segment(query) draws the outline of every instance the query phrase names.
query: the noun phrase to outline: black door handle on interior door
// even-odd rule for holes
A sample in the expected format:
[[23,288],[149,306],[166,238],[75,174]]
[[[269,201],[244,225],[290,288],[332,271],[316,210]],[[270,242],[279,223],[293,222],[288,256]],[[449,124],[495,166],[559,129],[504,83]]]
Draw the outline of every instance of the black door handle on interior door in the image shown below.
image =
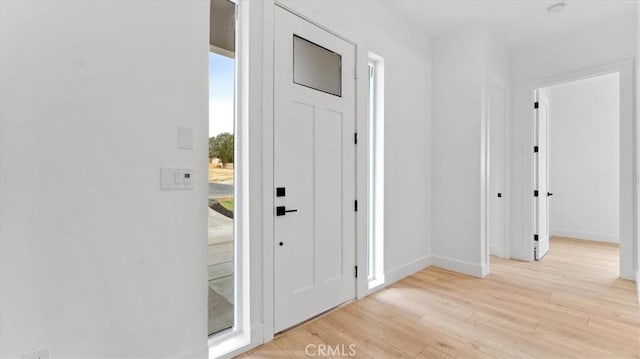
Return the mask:
[[547,192],[547,195],[548,197],[553,196],[553,193],[549,192]]
[[298,212],[298,210],[297,209],[287,210],[285,206],[277,206],[276,209],[276,216],[283,216],[287,214],[285,213]]

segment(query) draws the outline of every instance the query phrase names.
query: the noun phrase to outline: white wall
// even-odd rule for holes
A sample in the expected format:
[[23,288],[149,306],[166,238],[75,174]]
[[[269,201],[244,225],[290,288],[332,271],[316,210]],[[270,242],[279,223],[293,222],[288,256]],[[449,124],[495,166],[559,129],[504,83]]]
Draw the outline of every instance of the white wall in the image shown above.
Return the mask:
[[[0,358],[16,358],[33,349],[49,347],[53,358],[152,358],[206,355],[206,252],[206,195],[208,5],[207,1],[118,2],[39,2],[1,1],[0,6],[0,96],[0,182]],[[195,191],[160,191],[159,173],[162,166],[195,168]],[[194,152],[177,149],[178,126],[193,128],[196,135]]]
[[549,139],[549,186],[554,195],[550,201],[550,229],[551,235],[619,243],[619,203],[620,196],[619,175],[620,171],[619,154],[620,146],[619,127],[619,74],[613,74],[551,87],[548,92],[550,120]]
[[[528,43],[511,51],[514,94],[512,115],[511,178],[512,195],[510,199],[512,222],[509,236],[512,240],[511,247],[511,256],[516,259],[531,260],[533,255],[531,238],[533,224],[532,217],[531,194],[532,184],[531,147],[532,129],[530,125],[533,94],[528,93],[527,87],[532,84],[555,76],[635,57],[636,53],[635,24],[635,14],[630,14],[578,31],[564,33],[552,38],[542,38],[533,43]],[[633,251],[627,251],[625,261],[632,261]]]
[[482,99],[481,92],[483,77],[483,26],[474,24],[453,31],[434,39],[433,50],[433,100],[432,151],[431,155],[432,167],[432,263],[437,266],[477,275],[481,275],[481,220],[480,216],[481,142]]

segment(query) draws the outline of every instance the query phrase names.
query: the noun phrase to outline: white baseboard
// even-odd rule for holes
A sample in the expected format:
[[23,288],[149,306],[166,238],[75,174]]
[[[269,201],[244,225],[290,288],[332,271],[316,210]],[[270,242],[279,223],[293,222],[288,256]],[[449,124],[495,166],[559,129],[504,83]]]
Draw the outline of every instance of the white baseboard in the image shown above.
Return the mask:
[[451,258],[436,256],[431,256],[431,264],[434,266],[453,271],[481,278],[488,274],[488,268],[482,265],[458,260]]
[[424,256],[405,264],[386,273],[385,274],[385,285],[389,285],[415,273],[422,270],[431,265],[431,257],[427,256]]
[[564,237],[578,239],[588,240],[593,241],[613,243],[619,243],[619,235],[593,232],[579,231],[574,230],[554,229],[550,229],[551,236]]

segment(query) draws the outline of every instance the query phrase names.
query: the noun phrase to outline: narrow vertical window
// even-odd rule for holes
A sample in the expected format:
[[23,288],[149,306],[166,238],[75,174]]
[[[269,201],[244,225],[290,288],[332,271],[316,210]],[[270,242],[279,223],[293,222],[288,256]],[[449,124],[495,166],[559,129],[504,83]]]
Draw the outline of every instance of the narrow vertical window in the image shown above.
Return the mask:
[[369,207],[367,212],[368,216],[368,273],[369,289],[384,283],[384,159],[384,61],[380,56],[369,53],[369,92],[368,125],[369,131],[368,146],[368,199]]
[[235,289],[234,257],[236,246],[234,226],[235,203],[234,199],[235,175],[235,132],[236,122],[235,118],[236,26],[236,4],[227,0],[211,0],[210,24],[209,81],[209,119],[208,220],[208,333],[211,335],[233,327],[235,315],[234,305]]

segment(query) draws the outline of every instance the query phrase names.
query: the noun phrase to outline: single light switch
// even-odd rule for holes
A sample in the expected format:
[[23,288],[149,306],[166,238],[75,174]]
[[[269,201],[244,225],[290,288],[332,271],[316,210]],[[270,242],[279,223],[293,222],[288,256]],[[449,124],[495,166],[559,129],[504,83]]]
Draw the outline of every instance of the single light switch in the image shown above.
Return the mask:
[[193,145],[193,130],[190,128],[178,128],[178,148],[183,149],[189,150],[193,150],[194,146]]
[[183,174],[180,172],[176,172],[174,175],[175,182],[174,183],[175,185],[179,185],[183,184]]

